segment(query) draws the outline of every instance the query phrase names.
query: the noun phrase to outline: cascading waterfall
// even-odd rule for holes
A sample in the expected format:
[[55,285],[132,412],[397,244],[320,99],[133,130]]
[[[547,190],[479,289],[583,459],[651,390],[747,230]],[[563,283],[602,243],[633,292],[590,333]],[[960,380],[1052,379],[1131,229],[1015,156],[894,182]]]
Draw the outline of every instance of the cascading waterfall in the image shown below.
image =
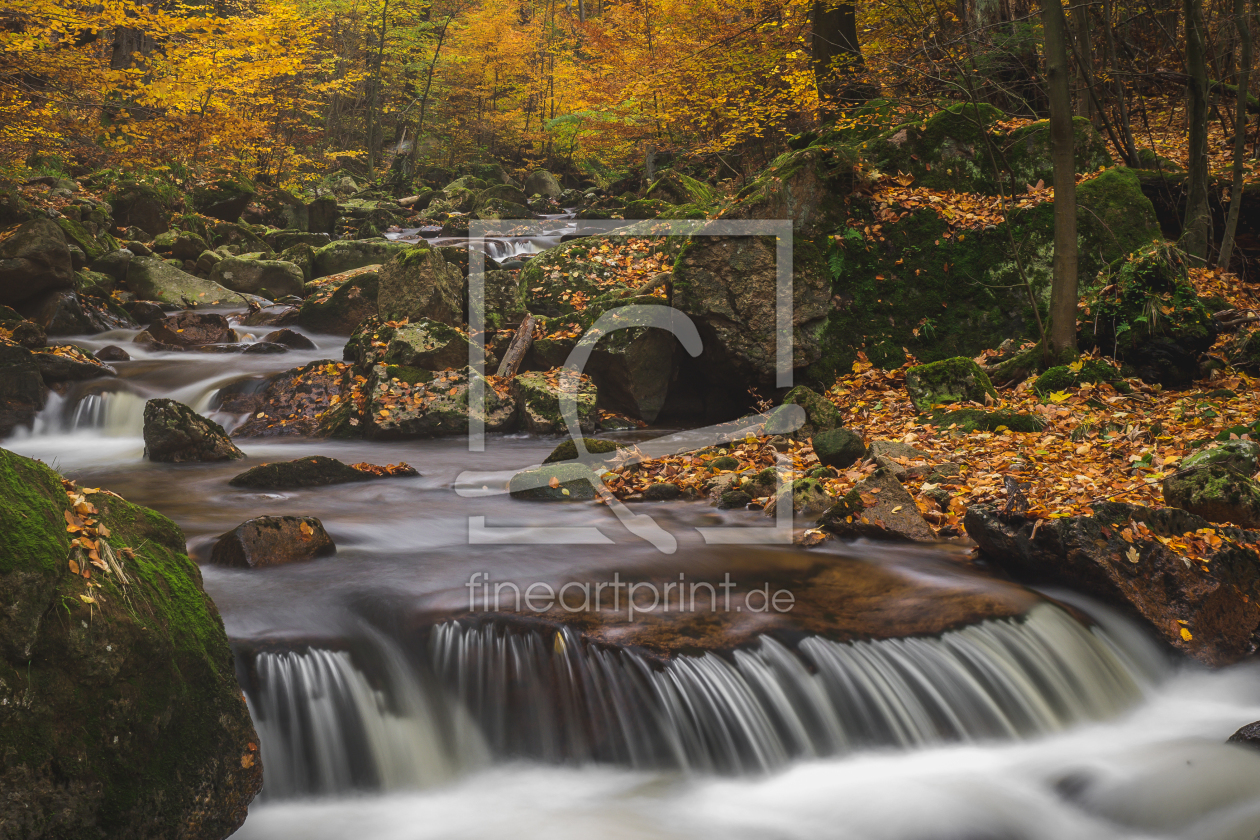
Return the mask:
[[730,656],[680,656],[663,665],[632,651],[612,651],[581,643],[571,631],[518,631],[488,622],[473,626],[454,621],[435,628],[431,642],[435,670],[477,722],[494,754],[573,762],[602,761],[641,767],[668,767],[721,772],[760,771],[779,767],[795,757],[821,756],[873,746],[911,746],[948,741],[1027,737],[1054,732],[1077,722],[1110,718],[1134,704],[1157,676],[1143,666],[1143,656],[1125,650],[1100,629],[1085,627],[1061,609],[1047,603],[1020,619],[989,621],[936,637],[839,643],[815,637],[802,640],[795,652],[769,637]]

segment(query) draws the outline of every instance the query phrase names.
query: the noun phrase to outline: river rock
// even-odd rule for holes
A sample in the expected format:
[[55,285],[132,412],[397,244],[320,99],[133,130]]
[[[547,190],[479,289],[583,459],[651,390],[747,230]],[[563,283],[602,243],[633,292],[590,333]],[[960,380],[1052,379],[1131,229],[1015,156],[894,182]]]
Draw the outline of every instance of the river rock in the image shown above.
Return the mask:
[[94,354],[99,361],[106,362],[114,362],[131,361],[131,356],[125,350],[115,345],[107,345],[99,350]]
[[[366,437],[378,440],[421,438],[467,434],[470,415],[479,416],[487,432],[507,431],[516,428],[517,401],[512,393],[502,394],[470,367],[434,373],[417,368],[377,365],[372,372],[366,416],[364,420]],[[470,389],[474,382],[478,383],[484,396],[484,410],[471,408]]]
[[378,364],[410,366],[433,371],[464,367],[469,364],[471,344],[466,334],[453,326],[423,318],[397,326],[382,324],[378,318],[370,318],[361,325],[347,343],[345,350],[345,358],[356,362],[366,370]]
[[384,239],[368,239],[364,240],[339,240],[331,242],[315,251],[311,275],[316,278],[340,274],[356,268],[383,264],[394,256],[411,250],[413,246]]
[[0,548],[0,756],[0,790],[4,791],[0,820],[6,838],[106,837],[131,840],[165,837],[193,840],[221,840],[242,825],[248,805],[263,783],[258,740],[235,675],[233,658],[218,611],[203,590],[199,568],[186,557],[184,533],[166,517],[103,492],[77,495],[97,523],[89,529],[100,556],[113,559],[109,572],[90,565],[81,548],[71,548],[72,501],[59,476],[41,463],[0,450],[0,531],[7,536]]
[[323,286],[304,300],[297,317],[297,324],[310,332],[349,336],[364,320],[378,313],[379,266],[371,266],[345,273],[346,279],[333,287]]
[[808,439],[818,433],[828,431],[840,426],[840,416],[834,405],[829,400],[806,386],[795,386],[783,398],[782,406],[797,405],[804,409],[805,423],[798,429],[791,429],[791,421],[787,419],[788,412],[777,410],[770,415],[766,422],[765,430],[768,435],[791,435],[799,439]]
[[248,259],[241,257],[227,257],[214,265],[210,273],[209,280],[231,290],[273,299],[289,296],[299,296],[303,293],[304,275],[301,268],[291,263],[278,260]]
[[154,187],[136,184],[128,184],[118,188],[109,198],[117,225],[124,228],[135,227],[145,234],[147,239],[168,231],[170,214]]
[[116,376],[117,372],[113,367],[100,361],[97,356],[70,345],[60,345],[35,352],[32,357],[43,378],[46,383],[86,380],[106,376]]
[[1180,471],[1212,465],[1217,465],[1226,467],[1244,476],[1253,476],[1260,467],[1260,444],[1250,440],[1232,440],[1217,443],[1186,457],[1179,465]]
[[415,320],[423,318],[449,325],[460,325],[463,321],[462,279],[457,268],[448,265],[439,251],[420,246],[394,257],[385,264],[381,272],[377,302],[380,316],[385,321],[408,319]]
[[331,234],[335,232],[339,215],[339,207],[334,197],[322,197],[316,199],[307,205],[308,228],[311,233]]
[[199,307],[242,303],[243,296],[212,281],[196,277],[175,267],[156,257],[133,257],[128,266],[125,285],[139,299],[181,306]]
[[7,437],[17,426],[30,426],[40,409],[44,407],[47,397],[47,389],[31,350],[16,345],[0,344],[0,438]]
[[516,473],[509,482],[509,491],[512,498],[533,501],[586,501],[596,498],[595,483],[599,480],[588,466],[581,464],[558,463]]
[[867,452],[867,458],[875,461],[878,466],[892,474],[898,481],[902,481],[914,471],[918,474],[925,474],[931,468],[933,459],[931,455],[903,442],[895,441],[873,441]]
[[313,517],[291,516],[263,516],[248,520],[233,530],[220,536],[212,549],[211,562],[222,566],[252,569],[306,561],[336,553],[336,546],[319,519]]
[[122,248],[106,253],[90,265],[92,271],[105,274],[113,278],[117,282],[121,283],[125,281],[130,260],[136,255],[130,249]]
[[[228,482],[231,486],[255,489],[296,489],[371,480],[377,477],[374,473],[359,469],[334,459],[323,456],[309,456],[291,461],[258,465],[235,477]],[[414,469],[407,473],[394,474],[419,475]]]
[[210,244],[220,253],[225,256],[250,254],[257,258],[269,258],[274,252],[272,247],[247,226],[235,222],[221,221],[210,230]]
[[570,431],[562,412],[561,393],[572,394],[577,429],[586,434],[593,432],[598,424],[598,413],[596,407],[597,393],[590,377],[563,368],[546,372],[531,372],[519,374],[512,381],[512,394],[520,406],[522,428],[536,434],[562,434]]
[[1240,728],[1227,739],[1227,743],[1236,744],[1254,749],[1260,749],[1260,720],[1246,725]]
[[243,458],[244,454],[232,443],[220,425],[199,415],[185,404],[169,399],[160,398],[147,401],[145,406],[143,432],[146,455],[150,461],[174,463],[204,461],[219,461]]
[[262,338],[260,342],[280,345],[292,349],[310,350],[316,349],[316,345],[307,337],[291,329],[280,329],[267,334]]
[[853,489],[822,515],[818,522],[819,526],[838,536],[848,538],[860,537],[909,541],[931,541],[937,537],[919,511],[915,501],[891,472],[881,468],[857,483]]
[[1206,563],[1201,564],[1181,555],[1171,543],[1196,538],[1196,531],[1215,526],[1203,518],[1175,508],[1149,508],[1112,502],[1096,503],[1094,515],[1036,521],[1018,517],[1004,517],[992,506],[972,506],[966,514],[965,526],[984,558],[1015,578],[1032,585],[1065,586],[1106,603],[1138,619],[1170,645],[1210,665],[1227,665],[1250,655],[1254,649],[1253,635],[1260,629],[1260,558],[1254,549],[1243,546],[1260,543],[1260,532],[1217,526],[1214,531],[1226,540],[1215,548],[1206,548]]
[[55,221],[44,218],[26,222],[0,244],[0,304],[13,305],[26,302],[52,291],[72,289],[74,282],[73,264],[65,235]]
[[252,186],[246,183],[228,180],[223,180],[195,188],[192,194],[192,208],[203,215],[229,222],[235,222],[256,195]]
[[911,400],[920,411],[927,412],[935,405],[972,401],[985,404],[986,397],[996,401],[997,393],[988,377],[971,358],[957,357],[909,368],[906,375],[906,388]]
[[225,316],[215,313],[201,313],[186,311],[168,316],[151,324],[146,332],[156,341],[162,344],[180,347],[190,347],[238,341],[238,337]]
[[821,464],[839,469],[845,469],[866,457],[867,447],[859,434],[846,428],[842,427],[816,433],[810,441],[815,454]]
[[19,304],[17,308],[27,319],[36,324],[49,336],[62,336],[92,334],[109,329],[114,326],[101,317],[100,309],[87,306],[82,298],[72,290],[56,290],[44,293]]
[[791,503],[794,514],[806,516],[817,516],[830,509],[835,501],[827,492],[820,481],[810,478],[801,478],[786,482],[780,487],[765,508],[765,515],[776,515],[778,504]]
[[524,180],[523,192],[526,196],[541,195],[553,198],[559,197],[564,190],[555,177],[549,171],[540,169],[530,173]]
[[[358,419],[351,416],[354,391],[351,365],[322,359],[287,371],[269,379],[259,395],[253,383],[248,386],[251,416],[232,431],[237,438],[288,436],[310,437],[358,436]],[[236,412],[239,407],[221,409]]]
[[1260,528],[1260,484],[1222,463],[1205,463],[1199,466],[1186,468],[1163,479],[1163,498],[1168,505],[1188,511],[1212,522],[1227,523],[1250,529]]
[[301,307],[277,304],[272,304],[252,311],[240,320],[240,325],[247,327],[280,327],[298,323]]
[[[633,445],[620,443],[610,440],[585,437],[581,439],[587,454],[580,459],[584,462],[593,463],[605,462],[613,459],[624,449],[631,449]],[[570,461],[578,459],[578,449],[574,440],[570,438],[560,443],[544,460],[544,464]]]

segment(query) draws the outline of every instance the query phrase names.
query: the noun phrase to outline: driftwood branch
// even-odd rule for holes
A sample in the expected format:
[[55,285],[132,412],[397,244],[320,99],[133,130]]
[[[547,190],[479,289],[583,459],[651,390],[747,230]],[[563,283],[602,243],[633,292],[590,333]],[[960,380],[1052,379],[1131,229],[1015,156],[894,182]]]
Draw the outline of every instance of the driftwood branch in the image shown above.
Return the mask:
[[662,272],[655,275],[642,285],[633,290],[629,290],[623,293],[623,297],[635,297],[647,295],[662,286],[668,287],[672,282],[673,277],[671,272]]
[[516,375],[527,351],[532,344],[535,321],[534,315],[526,315],[519,327],[502,360],[496,373],[498,377],[510,379]]

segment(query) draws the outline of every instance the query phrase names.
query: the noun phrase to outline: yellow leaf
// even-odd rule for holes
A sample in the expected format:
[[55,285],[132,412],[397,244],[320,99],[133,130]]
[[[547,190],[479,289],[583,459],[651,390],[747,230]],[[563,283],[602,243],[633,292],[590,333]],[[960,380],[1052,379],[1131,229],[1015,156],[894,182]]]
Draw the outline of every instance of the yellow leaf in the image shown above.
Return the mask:
[[1191,641],[1193,637],[1190,631],[1187,628],[1183,627],[1180,630],[1180,635],[1184,641]]
[[313,529],[311,525],[304,521],[300,523],[299,530],[304,536],[309,537],[313,535]]
[[1063,391],[1050,393],[1049,397],[1050,401],[1056,404],[1060,404],[1070,399],[1072,395],[1070,393]]

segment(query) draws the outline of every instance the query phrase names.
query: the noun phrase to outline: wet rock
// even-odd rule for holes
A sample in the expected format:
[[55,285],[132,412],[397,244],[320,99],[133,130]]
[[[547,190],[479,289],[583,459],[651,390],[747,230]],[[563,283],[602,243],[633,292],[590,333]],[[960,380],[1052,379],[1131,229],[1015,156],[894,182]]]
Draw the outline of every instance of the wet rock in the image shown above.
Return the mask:
[[151,461],[172,463],[233,460],[245,456],[232,442],[220,425],[199,415],[186,405],[170,399],[152,399],[147,402],[144,411],[144,437],[146,457]]
[[153,340],[165,345],[180,347],[189,347],[238,341],[238,337],[225,316],[218,314],[185,311],[165,317],[152,323],[147,331]]
[[644,500],[649,501],[669,501],[679,498],[681,494],[681,490],[677,485],[667,482],[657,482],[648,486],[643,493]]
[[553,464],[516,473],[509,482],[509,491],[512,498],[533,501],[586,501],[596,498],[595,483],[598,479],[589,467],[581,464]]
[[1095,504],[1095,514],[1036,522],[1022,517],[1004,518],[991,506],[972,506],[964,519],[967,533],[976,542],[984,558],[1017,579],[1032,585],[1066,586],[1126,612],[1150,628],[1168,644],[1210,665],[1226,665],[1252,654],[1255,647],[1253,634],[1260,630],[1260,559],[1254,550],[1242,546],[1260,544],[1260,532],[1217,526],[1216,533],[1227,541],[1205,552],[1207,562],[1201,564],[1179,554],[1173,543],[1194,538],[1197,530],[1214,527],[1207,520],[1176,508],[1149,508],[1110,502]]
[[304,301],[298,314],[297,323],[304,329],[317,333],[349,336],[366,319],[378,314],[379,273],[375,270],[362,270],[335,287],[331,292],[325,290],[313,294]]
[[55,221],[44,218],[24,223],[0,244],[0,304],[13,305],[26,302],[50,292],[72,289],[74,284],[73,266],[69,248],[64,234]]
[[304,243],[297,243],[282,251],[277,256],[277,260],[295,265],[301,271],[304,282],[309,282],[313,277],[315,248],[321,246],[314,246]]
[[233,530],[220,536],[211,552],[211,563],[228,567],[253,569],[311,560],[336,553],[336,546],[319,519],[313,517],[291,516],[264,516],[248,520]]
[[731,509],[745,509],[752,500],[752,496],[745,490],[737,488],[730,488],[722,491],[718,496],[717,507],[724,510]]
[[462,281],[458,269],[448,265],[438,250],[417,247],[388,260],[381,272],[377,301],[380,317],[385,320],[419,319],[423,318],[449,325],[458,325],[463,322]]
[[920,513],[914,500],[892,473],[884,469],[880,469],[858,482],[853,489],[822,515],[818,522],[819,526],[838,536],[848,538],[859,537],[911,541],[929,541],[935,539],[935,535]]
[[132,358],[125,350],[115,345],[108,345],[95,352],[95,355],[98,360],[105,362],[117,362],[128,361]]
[[31,350],[17,346],[0,344],[0,438],[6,437],[18,426],[30,426],[47,399],[47,388],[36,364]]
[[336,229],[340,212],[336,200],[331,197],[322,197],[316,199],[307,205],[308,227],[310,232],[317,233],[332,234]]
[[297,323],[301,307],[276,304],[272,304],[251,312],[239,321],[241,326],[254,327],[279,327]]
[[[372,473],[324,456],[309,456],[286,462],[262,464],[252,468],[230,480],[231,486],[255,489],[297,489],[371,480],[378,477]],[[419,474],[413,469],[408,472],[392,474],[414,476]]]
[[815,434],[811,440],[812,447],[821,464],[843,470],[866,457],[867,448],[860,435],[846,428],[841,427]]
[[43,378],[46,383],[87,380],[105,376],[116,376],[117,372],[113,367],[100,361],[98,356],[70,346],[51,347],[34,353],[33,359]]
[[264,341],[259,341],[252,344],[222,345],[216,345],[219,347],[227,347],[244,354],[251,355],[279,354],[288,352],[290,348],[283,344]]
[[209,245],[203,237],[196,233],[188,231],[182,231],[175,236],[171,246],[171,253],[174,258],[181,260],[196,260],[205,252],[209,251]]
[[1162,489],[1165,502],[1172,507],[1180,508],[1212,522],[1227,523],[1250,529],[1260,528],[1260,484],[1223,463],[1204,463],[1178,472],[1164,479]]
[[[616,457],[617,453],[624,449],[631,448],[629,444],[622,444],[609,440],[586,437],[582,439],[582,443],[587,453],[581,460],[589,463],[604,462]],[[570,437],[561,443],[544,459],[543,464],[570,461],[578,459],[577,443]]]
[[530,173],[524,180],[523,191],[526,196],[541,195],[556,198],[562,194],[563,188],[550,172],[541,169]]
[[255,196],[255,192],[252,186],[246,183],[228,180],[223,180],[214,183],[198,187],[192,192],[192,205],[195,210],[203,215],[230,222],[236,221]]
[[363,240],[340,240],[334,241],[316,250],[311,275],[316,278],[344,273],[352,269],[384,264],[393,256],[408,252],[413,246],[384,239],[367,239]]
[[784,483],[766,506],[765,511],[766,515],[775,515],[779,504],[791,504],[794,514],[806,516],[817,516],[830,509],[835,500],[828,494],[820,481],[810,478],[801,478]]
[[136,227],[149,239],[169,230],[170,213],[154,188],[131,183],[118,188],[109,198],[117,225],[121,227]]
[[1244,476],[1253,476],[1260,467],[1260,444],[1250,440],[1232,440],[1217,443],[1186,457],[1179,466],[1181,471],[1212,465],[1225,467]]
[[1232,735],[1227,739],[1227,743],[1236,744],[1254,749],[1260,749],[1260,722],[1255,722],[1241,727]]
[[264,393],[276,377],[262,377],[252,376],[240,379],[223,386],[213,396],[210,402],[211,410],[234,414],[252,414],[260,408]]
[[379,318],[370,318],[357,328],[345,347],[346,361],[354,361],[367,371],[377,364],[409,366],[435,371],[468,366],[471,344],[466,334],[452,326],[423,318],[398,326],[382,324]]
[[875,441],[870,446],[867,454],[868,458],[875,461],[878,466],[888,471],[899,481],[904,480],[909,475],[924,475],[932,468],[932,456],[908,444],[896,441]]
[[146,326],[152,322],[166,317],[168,311],[154,301],[134,300],[124,304],[124,308],[138,324]]
[[840,416],[834,405],[823,396],[805,386],[795,386],[784,397],[782,406],[796,405],[804,410],[805,422],[799,429],[793,429],[790,417],[797,416],[794,411],[790,413],[777,408],[767,420],[765,428],[766,434],[774,435],[778,434],[791,435],[799,439],[808,439],[819,433],[831,430],[840,425]]
[[212,281],[196,277],[155,257],[134,257],[129,264],[125,283],[129,290],[140,299],[179,306],[197,307],[230,304],[240,305],[244,299],[241,294],[228,289]]
[[987,398],[997,400],[997,393],[988,377],[971,358],[956,357],[909,368],[906,377],[906,388],[911,400],[920,411],[928,412],[936,405],[973,401],[984,404]]
[[292,349],[299,349],[306,350],[315,349],[316,345],[307,337],[290,329],[280,329],[265,335],[261,342],[277,344]]
[[553,434],[570,432],[562,411],[561,395],[566,393],[566,404],[572,405],[577,428],[583,433],[593,433],[598,423],[598,413],[596,408],[597,392],[589,377],[567,369],[544,372],[530,372],[517,375],[512,382],[512,395],[520,406],[522,428],[537,434]]
[[[0,548],[0,689],[0,783],[6,836],[32,838],[107,836],[128,840],[155,837],[220,840],[240,826],[263,778],[257,737],[234,672],[233,657],[216,607],[202,589],[200,570],[185,554],[185,535],[166,517],[103,492],[78,497],[94,508],[96,550],[110,571],[91,566],[82,549],[71,547],[66,516],[74,517],[61,477],[40,463],[0,450],[0,531],[7,535]],[[72,569],[90,569],[90,581]]]
[[[357,426],[358,420],[345,414],[351,410],[352,384],[350,365],[324,359],[287,371],[269,380],[260,395],[250,397],[253,414],[232,432],[237,438],[287,436],[319,437],[352,436],[341,421],[353,419]],[[237,408],[225,408],[221,410],[236,412]]]
[[292,295],[299,296],[303,293],[304,277],[302,270],[294,264],[278,260],[249,259],[241,257],[227,257],[214,265],[209,276],[209,280],[233,291],[274,299]]
[[107,253],[98,259],[92,262],[90,266],[91,270],[108,275],[117,282],[121,282],[125,280],[130,260],[136,255],[129,249],[118,249]]
[[49,336],[63,336],[92,334],[113,328],[115,324],[103,317],[101,309],[90,305],[88,300],[69,290],[59,290],[46,293],[19,304],[18,309],[27,319],[36,324]]
[[[486,432],[504,431],[516,428],[517,402],[512,394],[502,395],[470,367],[433,373],[419,369],[378,365],[372,373],[366,416],[363,421],[367,438],[381,440],[432,437],[467,434],[470,416],[476,415],[482,421]],[[484,395],[484,409],[478,409],[471,406],[470,389],[475,381]],[[412,377],[413,372],[421,375]]]

